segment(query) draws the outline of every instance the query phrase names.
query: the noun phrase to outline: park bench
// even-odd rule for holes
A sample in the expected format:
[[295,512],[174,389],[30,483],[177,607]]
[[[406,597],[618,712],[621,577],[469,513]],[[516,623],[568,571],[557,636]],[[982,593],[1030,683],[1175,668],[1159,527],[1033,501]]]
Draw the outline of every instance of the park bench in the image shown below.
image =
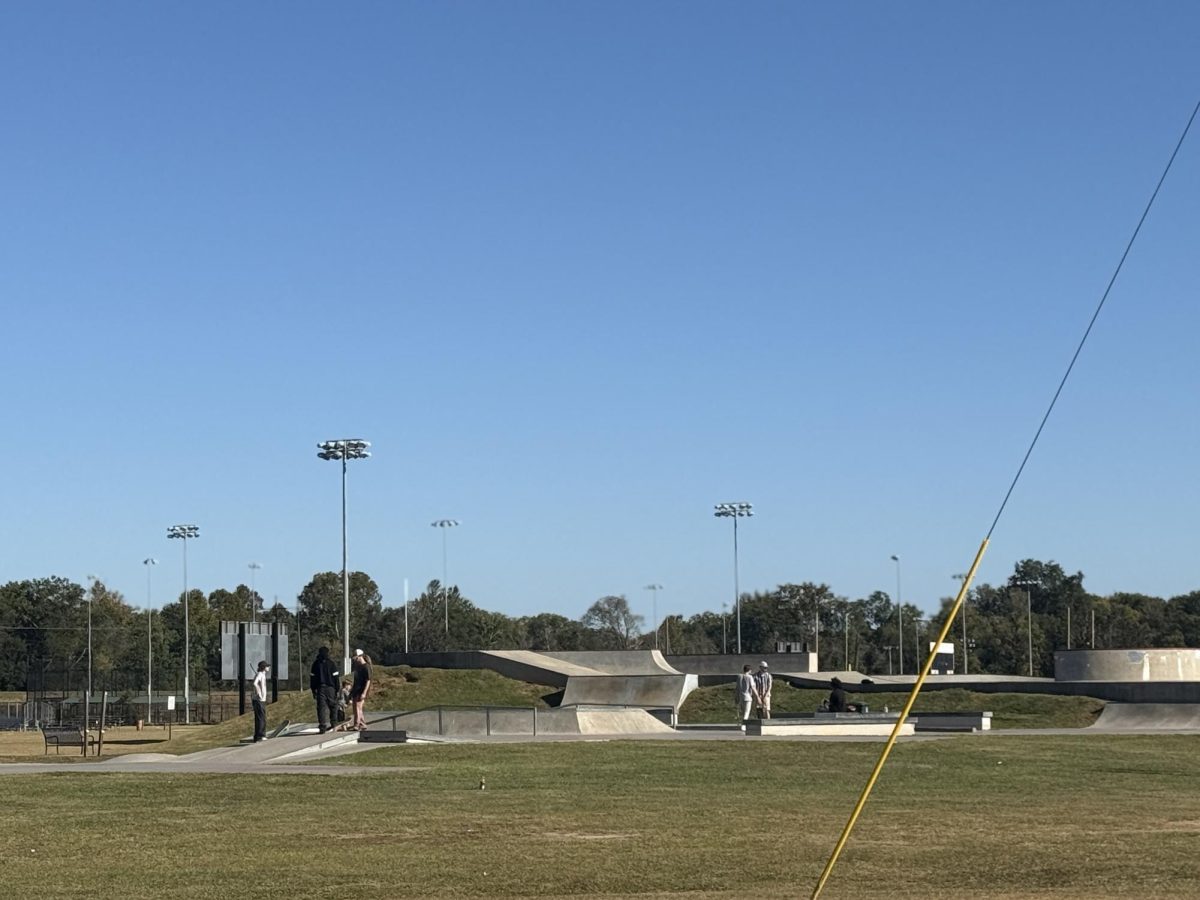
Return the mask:
[[60,749],[63,745],[74,748],[78,747],[81,751],[81,755],[87,755],[88,746],[98,747],[98,737],[78,727],[56,727],[52,726],[42,728],[45,755],[52,743],[56,748],[56,755],[60,753]]

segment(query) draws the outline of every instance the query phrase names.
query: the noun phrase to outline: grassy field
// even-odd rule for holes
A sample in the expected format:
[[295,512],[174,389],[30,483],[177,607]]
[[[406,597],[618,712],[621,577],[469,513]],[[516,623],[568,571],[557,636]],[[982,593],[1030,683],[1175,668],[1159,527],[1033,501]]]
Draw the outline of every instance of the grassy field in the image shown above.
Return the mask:
[[[1050,728],[1085,727],[1094,723],[1105,704],[1096,698],[1032,694],[987,694],[958,689],[922,692],[915,710],[937,711],[989,710],[993,712],[993,728]],[[699,688],[691,694],[680,709],[680,721],[686,723],[728,723],[734,719],[733,685]],[[829,696],[828,690],[796,689],[777,679],[772,690],[772,712],[812,712]],[[868,702],[872,711],[882,711],[885,705],[897,712],[903,705],[907,695],[898,693],[848,693],[853,702]]]
[[[376,750],[344,759],[346,776],[89,775],[65,770],[59,775],[5,777],[6,827],[0,835],[6,880],[26,897],[113,896],[135,898],[404,897],[777,898],[807,896],[879,751],[878,744],[739,742],[598,742],[525,745],[412,745]],[[1199,896],[1200,874],[1194,855],[1200,826],[1193,788],[1200,773],[1196,737],[1082,736],[958,736],[898,746],[824,897],[1087,898]]]

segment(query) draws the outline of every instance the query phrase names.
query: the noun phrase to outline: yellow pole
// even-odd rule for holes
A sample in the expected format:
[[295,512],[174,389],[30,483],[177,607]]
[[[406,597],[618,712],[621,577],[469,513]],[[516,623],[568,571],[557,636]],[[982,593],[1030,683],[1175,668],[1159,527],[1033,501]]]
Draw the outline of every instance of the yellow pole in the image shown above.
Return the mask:
[[985,537],[961,586],[951,610],[944,623],[932,650],[929,654],[908,698],[872,772],[811,895],[811,900],[818,899],[864,807],[901,730],[932,667],[938,645],[944,642],[956,617],[960,611],[967,592],[988,545],[989,539]]

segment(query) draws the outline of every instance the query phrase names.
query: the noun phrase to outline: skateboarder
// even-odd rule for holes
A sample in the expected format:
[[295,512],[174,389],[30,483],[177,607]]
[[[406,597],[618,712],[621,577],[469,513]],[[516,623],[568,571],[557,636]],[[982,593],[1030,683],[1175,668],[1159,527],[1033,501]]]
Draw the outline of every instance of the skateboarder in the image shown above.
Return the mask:
[[354,679],[351,695],[353,710],[353,720],[352,729],[361,731],[366,729],[364,714],[364,704],[371,686],[371,660],[362,650],[358,649],[352,664]]

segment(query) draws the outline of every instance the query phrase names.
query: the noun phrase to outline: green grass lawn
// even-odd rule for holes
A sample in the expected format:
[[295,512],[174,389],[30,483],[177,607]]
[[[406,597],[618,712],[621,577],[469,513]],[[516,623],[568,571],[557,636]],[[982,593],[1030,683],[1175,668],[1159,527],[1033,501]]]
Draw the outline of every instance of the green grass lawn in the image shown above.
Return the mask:
[[[364,774],[293,776],[87,775],[73,772],[5,778],[6,824],[0,836],[6,883],[26,897],[115,896],[124,898],[409,897],[776,898],[807,897],[879,751],[878,743],[748,742],[593,742],[508,745],[409,745],[379,749],[339,760],[345,766],[371,766]],[[823,897],[1086,898],[1200,896],[1200,866],[1194,861],[1200,822],[1193,789],[1200,772],[1200,742],[1192,736],[960,736],[899,744]]]
[[[1034,694],[986,694],[959,689],[922,691],[914,709],[932,712],[945,711],[988,710],[993,712],[993,727],[998,728],[1053,728],[1085,727],[1094,723],[1105,703],[1097,698]],[[682,723],[731,723],[734,717],[733,684],[701,688],[691,693],[679,711]],[[815,711],[829,694],[828,690],[795,689],[777,678],[772,691],[773,713]],[[882,711],[886,706],[894,711],[901,709],[908,696],[902,693],[858,693],[848,691],[851,701],[868,703],[872,711]]]

